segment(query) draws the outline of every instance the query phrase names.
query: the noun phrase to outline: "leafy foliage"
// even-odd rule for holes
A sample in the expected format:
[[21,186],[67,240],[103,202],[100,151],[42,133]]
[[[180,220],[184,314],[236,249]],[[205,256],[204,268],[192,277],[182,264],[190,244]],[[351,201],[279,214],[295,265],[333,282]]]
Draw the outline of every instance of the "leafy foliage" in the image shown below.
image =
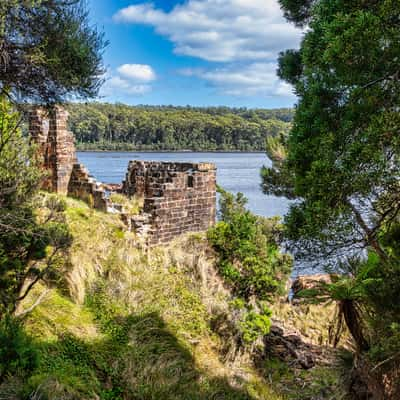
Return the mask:
[[[315,301],[335,300],[338,305],[338,327],[345,322],[360,352],[381,361],[374,367],[397,367],[400,353],[399,328],[400,318],[398,301],[400,260],[399,256],[400,166],[400,120],[399,113],[400,99],[399,60],[400,56],[399,3],[393,0],[375,1],[279,0],[287,18],[299,26],[307,26],[300,49],[281,52],[278,75],[294,86],[299,99],[289,137],[281,141],[286,150],[286,157],[281,160],[273,159],[272,167],[263,169],[264,191],[296,199],[285,218],[285,234],[296,256],[324,266],[341,274],[330,285],[322,284],[313,290],[303,293]],[[269,146],[268,152],[273,154],[274,148]]]
[[[215,227],[210,229],[208,233],[208,239],[220,256],[219,267],[220,273],[233,287],[237,296],[247,299],[254,296],[262,300],[268,299],[271,295],[282,291],[282,283],[290,271],[291,265],[291,258],[287,255],[280,253],[279,245],[271,234],[271,227],[265,224],[264,219],[254,215],[245,208],[246,200],[240,192],[236,197],[220,188],[219,192],[221,196],[220,200],[221,220]],[[273,219],[273,224],[277,229],[277,221]]]
[[290,21],[294,22],[298,26],[303,26],[307,24],[311,17],[312,7],[316,0],[279,0],[280,3],[284,12],[285,17]]
[[8,316],[0,321],[0,383],[8,376],[21,374],[25,374],[33,370],[37,365],[37,357],[38,355],[32,339],[25,333],[21,322]]
[[288,131],[291,117],[291,109],[265,110],[230,109],[225,107],[211,108],[176,107],[168,106],[161,107],[141,106],[135,107],[119,104],[115,105],[96,103],[89,104],[71,104],[67,107],[70,112],[70,127],[77,139],[79,148],[89,150],[104,149],[113,150],[264,150],[266,136],[276,136]]
[[281,53],[279,75],[294,86],[299,99],[291,132],[286,142],[287,159],[263,170],[265,191],[300,199],[292,207],[286,218],[287,234],[292,241],[297,255],[312,258],[318,253],[325,262],[331,258],[332,264],[347,253],[361,252],[368,245],[383,258],[387,257],[377,239],[378,232],[398,214],[400,201],[398,178],[400,169],[398,157],[399,151],[399,85],[397,60],[400,54],[399,33],[396,21],[399,16],[399,8],[396,2],[389,0],[381,2],[356,2],[318,0],[310,2],[302,1],[280,1],[290,19],[310,25],[306,32],[300,50],[291,50]]
[[[266,305],[265,302],[277,294],[282,294],[284,290],[284,284],[292,266],[292,261],[289,255],[281,253],[279,248],[280,226],[277,219],[266,219],[254,215],[244,207],[247,200],[240,192],[236,196],[219,188],[220,198],[220,213],[221,221],[214,227],[209,230],[207,236],[210,243],[217,252],[219,257],[218,268],[220,274],[232,289],[234,296],[238,299],[244,299],[241,308],[245,310],[240,325],[243,341],[247,343],[253,343],[259,336],[269,333],[271,312]],[[236,306],[241,302],[235,301]]]
[[[55,272],[61,263],[60,256],[61,252],[69,246],[71,239],[62,216],[64,206],[63,202],[51,196],[36,197],[40,176],[35,160],[34,151],[22,136],[19,127],[19,118],[4,95],[0,100],[0,232],[0,320],[7,314],[15,312],[20,301],[24,299],[32,288],[40,279],[55,279]],[[41,207],[40,213],[36,208]]]
[[243,339],[245,343],[252,343],[256,341],[260,336],[260,335],[264,336],[270,332],[271,322],[270,318],[272,315],[272,311],[265,307],[260,313],[253,311],[248,312],[245,317],[243,322],[241,324],[241,329],[243,332]]
[[27,99],[39,100],[48,103],[60,101],[69,94],[84,98],[96,96],[102,81],[101,77],[104,71],[102,66],[101,55],[105,45],[102,35],[90,26],[88,16],[85,7],[85,2],[80,0],[68,0],[42,1],[30,0],[21,2],[16,0],[2,0],[0,7],[0,88]]

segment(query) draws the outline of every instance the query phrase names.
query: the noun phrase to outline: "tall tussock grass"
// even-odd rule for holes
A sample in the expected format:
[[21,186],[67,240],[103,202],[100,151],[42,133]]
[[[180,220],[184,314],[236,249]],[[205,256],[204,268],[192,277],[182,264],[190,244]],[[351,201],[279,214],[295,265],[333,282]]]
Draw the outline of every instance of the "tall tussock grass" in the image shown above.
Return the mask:
[[[67,199],[67,221],[74,239],[65,266],[64,279],[47,293],[43,301],[27,318],[25,325],[27,334],[33,338],[38,356],[38,365],[28,374],[11,377],[0,385],[0,399],[4,390],[14,388],[13,397],[20,399],[111,399],[115,400],[146,399],[164,400],[173,399],[281,399],[260,376],[243,354],[239,357],[228,356],[229,348],[235,348],[234,334],[218,335],[213,328],[216,315],[229,315],[230,295],[214,269],[215,256],[203,234],[187,235],[177,239],[167,246],[150,249],[138,248],[135,236],[126,232],[118,216],[96,212],[77,200]],[[39,285],[26,301],[28,306],[44,287]],[[11,383],[18,378],[18,386]]]

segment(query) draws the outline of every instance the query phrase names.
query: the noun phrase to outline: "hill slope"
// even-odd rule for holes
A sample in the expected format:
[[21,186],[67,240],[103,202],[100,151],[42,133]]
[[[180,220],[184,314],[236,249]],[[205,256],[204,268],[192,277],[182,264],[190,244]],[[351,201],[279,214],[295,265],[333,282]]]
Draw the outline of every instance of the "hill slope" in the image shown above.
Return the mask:
[[[74,237],[65,282],[48,292],[44,300],[29,317],[26,324],[28,331],[35,339],[35,345],[39,350],[39,364],[23,387],[24,397],[49,399],[280,399],[245,359],[227,361],[227,354],[221,351],[227,345],[210,330],[210,322],[214,313],[227,307],[227,294],[212,270],[212,256],[201,235],[183,238],[167,247],[153,250],[147,253],[134,247],[134,238],[123,232],[119,217],[96,212],[78,201],[68,199],[67,220]],[[16,377],[1,388],[2,394],[15,392],[15,398],[21,398],[20,383]],[[24,306],[28,307],[42,287],[38,287]]]
[[[44,301],[29,314],[25,322],[25,334],[34,339],[32,344],[38,355],[37,364],[32,371],[11,376],[0,385],[0,398],[43,400],[50,399],[153,400],[248,399],[289,400],[336,399],[343,398],[337,387],[340,382],[340,369],[319,365],[306,372],[276,358],[265,359],[263,347],[258,343],[250,349],[243,348],[235,335],[231,293],[222,283],[215,270],[215,256],[203,234],[194,234],[181,237],[169,245],[146,251],[136,247],[137,241],[132,234],[125,232],[118,216],[95,211],[83,203],[68,198],[66,214],[69,228],[74,238],[65,267],[62,281],[57,281],[52,289],[37,286],[22,306],[28,309],[41,292],[45,294]],[[273,304],[273,318],[291,330],[308,336],[310,343],[325,343],[329,324],[328,311],[312,306],[293,308],[285,302]]]

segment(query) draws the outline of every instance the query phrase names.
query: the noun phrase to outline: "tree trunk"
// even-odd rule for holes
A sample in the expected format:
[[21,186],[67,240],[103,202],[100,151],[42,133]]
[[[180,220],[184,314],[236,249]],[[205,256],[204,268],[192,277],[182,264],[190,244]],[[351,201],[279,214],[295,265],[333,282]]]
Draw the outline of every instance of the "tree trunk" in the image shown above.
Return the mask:
[[363,332],[363,327],[361,321],[361,317],[359,311],[357,310],[355,302],[352,300],[342,300],[340,303],[340,308],[342,312],[347,326],[356,344],[359,351],[362,352],[369,350],[369,346],[368,342],[365,338]]

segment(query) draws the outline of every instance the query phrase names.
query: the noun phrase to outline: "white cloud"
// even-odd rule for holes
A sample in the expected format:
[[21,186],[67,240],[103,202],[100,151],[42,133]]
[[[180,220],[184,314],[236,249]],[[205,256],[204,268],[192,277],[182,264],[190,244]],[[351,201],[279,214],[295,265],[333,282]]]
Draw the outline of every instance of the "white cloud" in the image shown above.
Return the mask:
[[102,94],[106,96],[111,95],[119,94],[121,93],[135,95],[141,95],[151,91],[151,86],[146,84],[136,84],[122,78],[118,76],[113,76],[105,82],[102,88]]
[[127,79],[139,82],[148,82],[156,80],[156,75],[154,71],[151,66],[147,65],[139,64],[122,64],[117,70],[119,74]]
[[277,77],[276,72],[277,65],[274,63],[266,63],[256,62],[248,65],[240,66],[235,65],[222,68],[218,68],[213,70],[195,69],[185,69],[178,71],[185,76],[194,76],[205,80],[219,92],[223,94],[237,97],[252,96],[256,96],[269,97],[273,96],[286,97],[294,100],[295,98],[291,86],[283,82]]
[[145,24],[153,26],[159,34],[166,36],[175,44],[175,53],[197,57],[209,61],[230,62],[244,60],[261,61],[274,60],[281,49],[297,47],[302,33],[293,26],[285,21],[277,0],[189,0],[184,3],[176,6],[169,12],[158,9],[151,3],[145,3],[131,6],[121,9],[114,17],[114,21],[141,24]]
[[116,72],[108,72],[105,77],[105,82],[102,87],[100,95],[105,97],[119,95],[123,94],[137,96],[144,95],[152,90],[151,82],[157,79],[156,74],[151,66],[140,64],[123,64],[116,69]]

